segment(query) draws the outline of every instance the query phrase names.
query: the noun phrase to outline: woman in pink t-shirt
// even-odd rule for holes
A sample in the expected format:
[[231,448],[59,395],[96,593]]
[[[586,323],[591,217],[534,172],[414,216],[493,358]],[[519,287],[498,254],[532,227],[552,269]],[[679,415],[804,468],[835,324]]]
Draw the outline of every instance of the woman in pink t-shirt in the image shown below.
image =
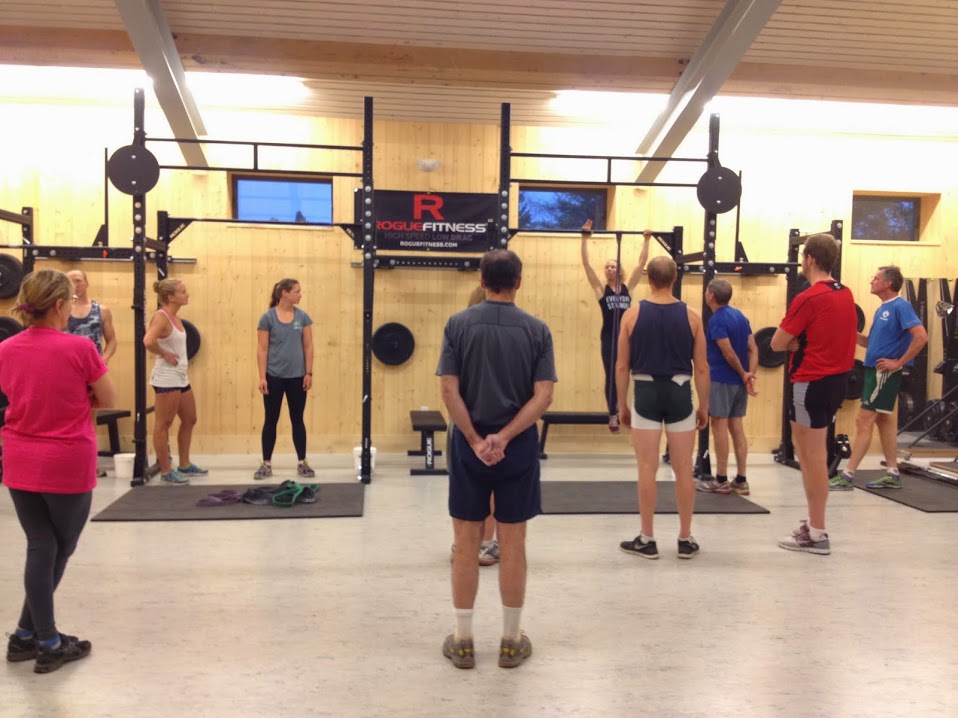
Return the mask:
[[24,278],[15,312],[28,329],[0,344],[0,389],[9,399],[3,430],[3,477],[27,540],[25,579],[26,598],[17,629],[8,642],[7,661],[18,662],[36,658],[35,673],[47,673],[89,654],[91,643],[59,633],[55,625],[53,595],[88,517],[96,478],[97,444],[90,408],[113,407],[117,394],[97,349],[88,339],[64,333],[73,305],[73,285],[64,273],[54,270],[39,270]]

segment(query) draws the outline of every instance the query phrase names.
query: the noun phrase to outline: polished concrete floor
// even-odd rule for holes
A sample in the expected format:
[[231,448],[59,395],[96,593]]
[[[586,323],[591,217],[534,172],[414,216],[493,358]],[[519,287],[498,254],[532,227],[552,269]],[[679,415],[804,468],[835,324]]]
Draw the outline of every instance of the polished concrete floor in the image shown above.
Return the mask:
[[[826,557],[784,552],[775,544],[805,513],[799,473],[758,458],[750,475],[753,500],[771,510],[771,515],[702,515],[692,529],[703,550],[693,561],[677,561],[672,553],[677,517],[657,516],[657,538],[668,549],[656,563],[621,553],[617,543],[638,533],[638,515],[537,517],[529,526],[529,590],[522,625],[534,642],[533,658],[511,672],[495,665],[501,622],[495,567],[483,568],[475,621],[477,668],[457,671],[440,654],[441,641],[452,628],[448,555],[450,540],[445,477],[410,477],[411,457],[380,455],[362,518],[334,519],[89,524],[56,597],[60,629],[93,640],[92,656],[44,677],[32,673],[32,662],[0,667],[0,716],[137,716],[508,716],[958,716],[958,572],[955,560],[958,514],[926,514],[860,491],[832,495],[829,506],[833,553]],[[24,541],[7,495],[0,497],[0,606],[11,631],[21,599]],[[631,456],[553,456],[544,465],[544,480],[626,480],[635,476]],[[248,480],[256,461],[241,457],[208,458],[211,484]],[[320,482],[354,481],[351,456],[317,459]],[[95,512],[129,489],[127,482],[107,477],[94,495]],[[278,459],[277,481],[286,478]]]

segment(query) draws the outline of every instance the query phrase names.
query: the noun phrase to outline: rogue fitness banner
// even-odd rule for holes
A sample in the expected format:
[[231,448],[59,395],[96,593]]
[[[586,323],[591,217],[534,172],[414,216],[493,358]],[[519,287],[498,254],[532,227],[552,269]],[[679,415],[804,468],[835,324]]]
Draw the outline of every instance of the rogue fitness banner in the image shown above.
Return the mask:
[[498,197],[494,194],[438,192],[433,193],[383,190],[377,190],[375,194],[377,235],[377,246],[380,250],[429,251],[485,253],[495,238],[489,237],[489,222],[494,221]]

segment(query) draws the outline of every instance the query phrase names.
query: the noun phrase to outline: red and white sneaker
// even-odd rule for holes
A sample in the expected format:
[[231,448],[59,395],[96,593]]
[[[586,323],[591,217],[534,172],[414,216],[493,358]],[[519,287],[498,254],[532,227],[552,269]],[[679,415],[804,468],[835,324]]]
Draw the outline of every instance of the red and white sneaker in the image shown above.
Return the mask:
[[620,424],[619,419],[617,414],[609,414],[609,431],[614,434],[619,433],[620,429]]

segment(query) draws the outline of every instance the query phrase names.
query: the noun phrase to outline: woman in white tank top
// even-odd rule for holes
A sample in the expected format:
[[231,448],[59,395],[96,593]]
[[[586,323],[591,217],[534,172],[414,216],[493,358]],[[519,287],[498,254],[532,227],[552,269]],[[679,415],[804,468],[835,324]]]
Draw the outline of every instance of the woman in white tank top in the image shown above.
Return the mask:
[[[188,484],[191,477],[209,473],[192,463],[189,455],[193,428],[197,420],[195,397],[188,380],[187,371],[188,364],[186,330],[177,315],[180,308],[188,304],[189,295],[185,285],[180,279],[169,278],[153,283],[161,308],[154,314],[143,340],[148,352],[158,355],[149,381],[155,390],[153,444],[161,470],[161,481],[176,485]],[[169,434],[173,421],[178,416],[181,422],[177,435],[179,466],[174,469],[169,452]]]

